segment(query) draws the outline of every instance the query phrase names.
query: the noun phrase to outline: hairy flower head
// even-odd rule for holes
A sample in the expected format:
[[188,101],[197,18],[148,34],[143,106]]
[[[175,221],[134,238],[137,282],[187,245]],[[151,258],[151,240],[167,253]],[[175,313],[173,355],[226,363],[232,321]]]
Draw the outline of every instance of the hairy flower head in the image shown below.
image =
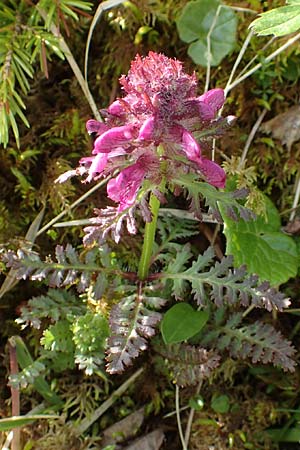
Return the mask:
[[[91,119],[87,123],[87,131],[95,135],[94,147],[91,156],[82,158],[78,172],[87,174],[87,181],[112,174],[118,170],[119,174],[109,181],[107,189],[108,197],[119,204],[118,210],[122,211],[132,206],[143,191],[142,187],[145,183],[157,191],[163,177],[167,183],[172,183],[175,173],[178,180],[178,175],[193,172],[213,186],[223,188],[225,184],[225,173],[219,165],[209,159],[207,154],[212,138],[220,134],[230,123],[232,116],[225,119],[216,116],[224,103],[224,93],[222,89],[213,89],[197,97],[197,80],[195,74],[189,75],[184,72],[181,61],[150,51],[147,57],[136,56],[127,75],[119,78],[125,95],[112,103],[103,113],[105,120],[104,124]],[[75,171],[70,171],[71,177]]]

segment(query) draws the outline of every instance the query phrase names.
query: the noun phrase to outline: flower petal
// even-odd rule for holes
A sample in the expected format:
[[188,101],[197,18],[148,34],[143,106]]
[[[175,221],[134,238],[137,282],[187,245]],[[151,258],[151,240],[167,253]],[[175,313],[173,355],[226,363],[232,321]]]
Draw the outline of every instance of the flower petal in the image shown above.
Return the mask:
[[153,139],[153,137],[155,126],[155,118],[152,116],[151,116],[143,123],[140,129],[138,139],[141,140],[149,140]]
[[99,153],[94,157],[91,165],[89,169],[89,174],[86,180],[88,182],[89,182],[98,175],[102,173],[106,166],[108,159],[108,155],[105,153]]
[[187,119],[193,117],[197,117],[198,119],[200,115],[200,121],[209,121],[214,119],[216,114],[215,109],[212,108],[209,104],[202,101],[198,98],[194,98],[196,99],[190,99],[185,102],[184,103],[184,109],[179,118],[182,119]]
[[224,188],[225,186],[226,179],[226,175],[223,169],[216,163],[210,160],[203,158],[202,158],[198,165],[201,171],[205,177],[207,182],[212,185],[219,188]]
[[118,117],[119,117],[126,113],[126,111],[124,107],[124,101],[125,100],[121,101],[118,99],[117,99],[108,107],[108,111],[109,113]]
[[216,114],[217,111],[223,106],[225,99],[224,90],[219,88],[215,88],[217,89],[212,89],[208,91],[204,94],[197,98],[199,100],[211,106]]
[[135,199],[140,186],[144,178],[146,171],[138,162],[134,164],[121,171],[119,175],[115,178],[110,180],[107,185],[107,191],[109,198],[118,203],[119,203],[119,211],[122,211],[130,206],[134,204]]
[[108,153],[114,149],[114,148],[123,146],[123,145],[127,144],[134,138],[134,134],[135,128],[132,124],[124,125],[125,126],[115,127],[110,129],[97,138],[94,144],[94,153]]
[[86,128],[88,133],[90,134],[95,133],[99,134],[99,135],[108,130],[108,126],[104,123],[93,119],[91,119],[86,122]]
[[201,150],[200,146],[196,140],[194,138],[191,133],[190,133],[185,129],[183,129],[182,137],[181,141],[182,147],[187,156],[189,160],[196,162],[198,162],[201,157]]

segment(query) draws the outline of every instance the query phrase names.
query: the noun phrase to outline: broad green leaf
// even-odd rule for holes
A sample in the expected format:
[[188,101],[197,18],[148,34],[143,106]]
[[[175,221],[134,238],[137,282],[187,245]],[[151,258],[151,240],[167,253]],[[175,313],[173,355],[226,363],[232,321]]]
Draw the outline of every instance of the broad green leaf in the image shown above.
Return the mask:
[[188,49],[188,53],[195,63],[206,67],[209,60],[207,38],[210,32],[210,66],[217,66],[225,56],[233,50],[236,40],[237,17],[231,8],[221,4],[219,0],[193,0],[186,4],[177,22],[177,27],[179,34],[181,40],[190,44]]
[[278,442],[289,442],[298,443],[299,445],[300,437],[300,427],[295,427],[297,428],[290,428],[286,430],[283,428],[275,429],[271,429],[267,430],[268,435],[270,436],[273,441]]
[[195,395],[189,399],[189,406],[197,411],[199,411],[203,409],[204,407],[204,400],[202,396],[200,395]]
[[226,395],[222,395],[218,396],[214,396],[211,401],[211,406],[212,408],[215,412],[223,414],[228,412],[230,408],[230,404],[229,397]]
[[8,431],[21,426],[27,425],[32,422],[36,420],[45,419],[52,419],[59,418],[59,416],[55,415],[45,415],[41,414],[43,415],[37,415],[17,416],[13,416],[8,418],[0,419],[0,431]]
[[230,254],[234,256],[234,263],[236,267],[246,264],[249,272],[257,274],[261,280],[268,280],[273,286],[282,284],[292,277],[296,276],[299,263],[297,247],[294,239],[280,231],[280,217],[277,210],[270,200],[266,198],[266,208],[267,216],[265,221],[262,217],[246,222],[241,220],[236,222],[230,219],[224,214],[224,232],[227,239],[226,254]]
[[209,317],[208,311],[195,311],[192,306],[187,303],[178,303],[169,309],[165,314],[161,324],[161,330],[163,339],[166,344],[179,343],[192,337],[202,329],[206,323]]
[[[55,392],[53,392],[50,386],[46,380],[41,376],[39,376],[34,380],[33,385],[37,392],[48,402],[54,407],[58,407],[62,406],[62,401]],[[17,336],[10,337],[10,344],[16,347],[17,357],[18,363],[21,369],[26,369],[29,365],[33,363],[33,360],[29,351],[27,347],[21,337]]]
[[289,0],[287,6],[280,7],[266,12],[261,14],[261,16],[252,22],[250,26],[258,35],[268,35],[272,34],[275,36],[283,36],[294,32],[300,29],[300,0]]

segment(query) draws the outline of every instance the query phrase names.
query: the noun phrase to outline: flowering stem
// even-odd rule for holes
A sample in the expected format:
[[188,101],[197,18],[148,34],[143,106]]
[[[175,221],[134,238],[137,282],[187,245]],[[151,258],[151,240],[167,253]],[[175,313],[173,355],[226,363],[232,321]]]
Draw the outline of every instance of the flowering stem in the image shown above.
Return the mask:
[[138,276],[140,280],[145,280],[148,276],[153,249],[153,244],[154,242],[158,215],[160,204],[160,202],[156,196],[152,193],[150,198],[150,202],[149,202],[152,215],[152,221],[146,223],[142,253],[139,265],[138,272]]
[[[159,210],[160,206],[160,202],[156,196],[152,192],[151,194],[149,204],[152,215],[152,221],[145,224],[145,230],[143,246],[141,258],[139,264],[138,273],[138,277],[141,281],[145,280],[148,276],[151,263],[151,259],[153,252],[153,246],[155,238],[156,229]],[[166,179],[163,175],[159,188],[162,193],[164,191],[166,183]],[[164,152],[164,149],[162,145],[158,145],[157,151],[159,156],[163,156]],[[166,161],[161,161],[161,173],[165,175],[166,169]]]

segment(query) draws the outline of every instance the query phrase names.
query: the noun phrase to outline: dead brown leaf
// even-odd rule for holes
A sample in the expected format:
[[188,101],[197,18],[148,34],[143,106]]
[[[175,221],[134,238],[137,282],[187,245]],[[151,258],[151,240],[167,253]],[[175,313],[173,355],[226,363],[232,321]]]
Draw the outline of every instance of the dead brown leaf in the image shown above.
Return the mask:
[[272,137],[281,141],[281,143],[287,147],[288,151],[290,151],[293,143],[300,139],[300,105],[295,105],[283,113],[279,114],[272,119],[262,124],[261,131],[267,133],[271,133]]
[[128,446],[123,449],[125,450],[159,450],[164,440],[164,433],[161,429],[157,429],[153,431],[138,439]]
[[123,442],[127,439],[132,438],[136,435],[144,420],[144,407],[139,409],[118,422],[114,424],[108,428],[103,432],[103,439],[101,442],[103,447]]
[[289,222],[282,230],[288,234],[298,236],[300,235],[300,218],[295,218],[295,219]]

